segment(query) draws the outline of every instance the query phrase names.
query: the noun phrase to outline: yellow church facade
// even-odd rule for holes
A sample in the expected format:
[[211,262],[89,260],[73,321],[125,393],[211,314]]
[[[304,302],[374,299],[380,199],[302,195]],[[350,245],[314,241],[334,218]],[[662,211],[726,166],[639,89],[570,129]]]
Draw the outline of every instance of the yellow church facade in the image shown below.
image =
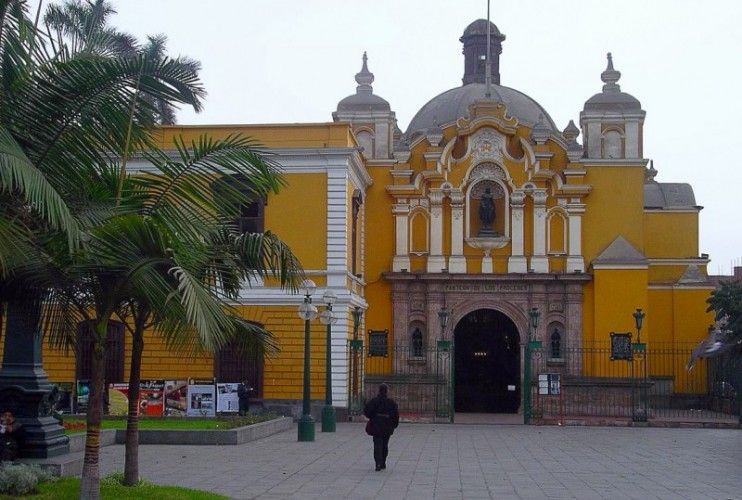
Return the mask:
[[[605,377],[608,364],[584,357],[565,361],[565,354],[610,343],[610,332],[637,332],[633,312],[644,311],[641,339],[650,351],[654,345],[685,344],[702,339],[713,320],[704,303],[713,287],[707,280],[708,255],[699,254],[699,207],[689,184],[661,183],[643,148],[644,111],[637,99],[621,90],[610,53],[594,96],[587,98],[577,120],[559,128],[541,105],[523,93],[500,84],[499,56],[505,36],[491,23],[489,65],[486,61],[488,21],[478,20],[463,33],[464,84],[430,99],[402,132],[389,102],[373,93],[373,78],[365,54],[355,93],[341,100],[329,123],[164,127],[160,132],[163,145],[172,144],[172,137],[195,138],[206,132],[215,138],[239,133],[255,138],[280,165],[288,185],[267,199],[255,215],[261,228],[271,230],[289,244],[318,288],[312,300],[321,309],[323,291],[330,289],[339,297],[333,308],[339,320],[332,327],[332,386],[334,406],[344,409],[351,405],[355,361],[350,342],[356,334],[363,344],[359,378],[371,381],[425,373],[426,351],[442,340],[451,341],[452,408],[456,411],[522,412],[523,346],[530,340],[540,341],[553,371],[577,377]],[[286,293],[268,282],[246,284],[238,305],[248,319],[260,323],[276,335],[281,353],[250,368],[266,406],[297,403],[302,394],[303,322],[296,312],[304,297]],[[191,358],[169,350],[153,335],[146,339],[142,379],[233,378],[220,355]],[[311,398],[318,401],[325,397],[325,326],[314,320],[311,325]],[[78,373],[70,356],[44,348],[44,365],[52,381],[73,381]],[[121,340],[122,377],[127,375],[131,340]],[[655,364],[647,375],[669,375],[671,367]],[[353,310],[364,311],[360,324],[354,329]],[[538,326],[532,331],[531,311],[538,310]],[[439,312],[447,311],[448,323],[442,327]],[[385,351],[371,357],[370,344]]]

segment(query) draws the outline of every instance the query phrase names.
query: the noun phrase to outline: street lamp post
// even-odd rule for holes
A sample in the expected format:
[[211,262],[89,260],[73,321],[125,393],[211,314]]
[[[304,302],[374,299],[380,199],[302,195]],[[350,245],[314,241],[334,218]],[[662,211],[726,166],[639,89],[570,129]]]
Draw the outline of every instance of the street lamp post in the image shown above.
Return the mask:
[[353,338],[351,346],[352,352],[352,367],[351,398],[349,399],[351,406],[350,410],[360,410],[359,406],[358,383],[359,385],[358,363],[359,365],[358,357],[359,351],[362,346],[362,341],[358,339],[358,332],[363,315],[363,310],[360,306],[356,306],[352,311],[353,325]]
[[642,377],[641,396],[642,412],[635,412],[634,419],[636,421],[646,422],[648,418],[648,397],[647,393],[648,387],[647,358],[646,343],[641,343],[641,331],[643,320],[646,315],[641,308],[636,308],[635,312],[631,314],[635,320],[635,324],[637,331],[637,342],[633,344],[634,350],[641,354],[642,358],[642,366],[643,375]]
[[320,315],[320,322],[326,325],[326,369],[325,392],[325,404],[322,410],[322,421],[321,428],[322,432],[336,432],[336,414],[332,400],[332,369],[331,346],[331,325],[337,321],[337,317],[332,310],[332,305],[336,300],[336,296],[333,291],[328,289],[323,296],[323,300],[326,305],[326,309]]
[[524,348],[524,369],[523,392],[523,410],[524,424],[529,424],[531,416],[531,363],[532,347],[537,343],[533,339],[539,323],[540,312],[537,307],[532,307],[528,313],[529,319],[528,339]]
[[317,317],[317,308],[312,303],[311,296],[316,287],[315,283],[311,280],[307,279],[301,283],[299,288],[305,296],[303,302],[300,306],[298,311],[300,318],[304,320],[304,360],[303,383],[302,415],[298,422],[298,441],[314,441],[315,435],[314,420],[311,414],[310,395],[310,321]]
[[[450,341],[445,339],[445,332],[450,316],[450,312],[444,305],[438,312],[438,316],[440,328],[440,337],[437,342],[436,355],[436,382],[434,404],[435,404],[434,415],[435,417],[448,415],[449,419],[451,418],[451,410],[445,413],[441,411],[441,402],[445,401],[442,394],[438,393],[444,389],[443,383],[445,380],[441,373],[441,358],[447,355],[450,351]],[[449,403],[450,401],[450,390],[449,392]]]

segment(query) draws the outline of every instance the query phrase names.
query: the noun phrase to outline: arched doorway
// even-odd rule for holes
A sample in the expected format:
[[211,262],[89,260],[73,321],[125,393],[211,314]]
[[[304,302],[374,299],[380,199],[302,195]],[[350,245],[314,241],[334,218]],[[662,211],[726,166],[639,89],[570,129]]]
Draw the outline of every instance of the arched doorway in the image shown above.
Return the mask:
[[520,340],[517,328],[511,319],[499,311],[488,309],[478,309],[468,314],[458,322],[454,330],[455,354],[455,411],[462,412],[517,413],[520,405]]

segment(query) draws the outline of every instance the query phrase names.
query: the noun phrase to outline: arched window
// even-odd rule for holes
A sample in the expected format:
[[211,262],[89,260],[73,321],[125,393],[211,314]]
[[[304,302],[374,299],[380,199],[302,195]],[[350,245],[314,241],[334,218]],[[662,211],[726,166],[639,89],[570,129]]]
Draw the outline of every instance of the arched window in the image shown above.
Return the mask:
[[562,359],[562,347],[561,343],[562,341],[562,337],[560,332],[558,328],[554,328],[554,329],[550,337],[550,358],[555,359]]
[[411,353],[410,353],[412,357],[423,357],[423,334],[419,327],[416,327],[412,332],[410,341],[411,343]]
[[623,158],[623,153],[622,136],[620,132],[615,130],[609,130],[604,133],[603,140],[603,148],[604,158]]
[[365,130],[361,130],[356,133],[356,137],[360,146],[363,148],[363,155],[368,159],[372,159],[374,156],[374,137],[372,133]]

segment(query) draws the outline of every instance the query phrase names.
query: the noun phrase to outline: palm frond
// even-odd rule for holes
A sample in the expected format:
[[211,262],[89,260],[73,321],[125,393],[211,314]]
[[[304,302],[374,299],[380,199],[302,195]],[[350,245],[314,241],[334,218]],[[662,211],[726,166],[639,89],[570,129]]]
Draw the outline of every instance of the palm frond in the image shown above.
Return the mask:
[[29,205],[54,229],[63,231],[68,235],[70,244],[74,245],[77,239],[77,224],[72,214],[62,198],[39,169],[27,158],[23,150],[5,128],[0,125],[0,193],[12,193],[19,196]]

